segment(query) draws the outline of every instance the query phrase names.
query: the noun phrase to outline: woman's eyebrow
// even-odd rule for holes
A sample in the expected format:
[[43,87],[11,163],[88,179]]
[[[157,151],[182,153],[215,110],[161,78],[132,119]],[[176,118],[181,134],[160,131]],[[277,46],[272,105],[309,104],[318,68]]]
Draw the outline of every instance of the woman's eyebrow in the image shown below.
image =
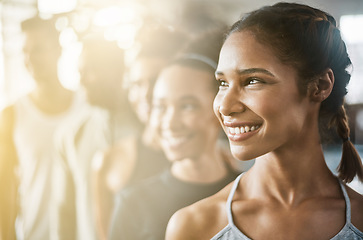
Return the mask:
[[275,77],[271,72],[265,69],[261,68],[250,68],[248,69],[238,69],[237,71],[239,75],[242,75],[254,73],[261,73],[266,74],[270,76]]
[[[271,72],[265,69],[261,68],[251,68],[247,69],[239,69],[235,71],[240,75],[250,74],[255,73],[261,73],[266,74],[270,76],[275,77]],[[224,76],[224,73],[221,71],[216,71],[215,73],[216,77],[217,75],[222,76]]]
[[216,77],[217,75],[222,76],[225,74],[221,71],[216,71],[215,73]]

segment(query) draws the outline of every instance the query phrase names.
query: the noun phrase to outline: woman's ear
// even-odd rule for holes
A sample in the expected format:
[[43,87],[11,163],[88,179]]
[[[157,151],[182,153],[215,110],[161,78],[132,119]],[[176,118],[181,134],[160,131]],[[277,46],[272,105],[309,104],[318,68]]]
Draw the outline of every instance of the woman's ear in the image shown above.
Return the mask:
[[330,94],[333,88],[335,79],[334,80],[334,75],[333,71],[329,68],[328,68],[314,81],[311,82],[309,88],[308,87],[309,94],[312,100],[312,101],[321,102],[325,100]]

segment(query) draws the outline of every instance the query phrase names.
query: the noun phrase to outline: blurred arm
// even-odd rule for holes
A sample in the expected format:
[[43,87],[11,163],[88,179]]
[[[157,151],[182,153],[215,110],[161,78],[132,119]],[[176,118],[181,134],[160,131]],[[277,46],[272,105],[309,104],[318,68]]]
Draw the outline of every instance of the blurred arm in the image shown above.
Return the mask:
[[112,215],[115,206],[115,202],[114,200],[116,195],[128,182],[133,172],[135,161],[135,154],[136,150],[134,142],[130,139],[127,140],[121,141],[116,145],[111,147],[104,153],[95,156],[93,167],[92,182],[92,191],[94,195],[94,207],[96,218],[96,222],[100,239],[107,239],[109,229]]
[[18,182],[18,178],[16,174],[16,169],[18,162],[16,151],[13,139],[14,119],[14,112],[12,107],[8,107],[0,113],[0,194],[0,239],[8,240],[15,239],[15,221],[18,211],[17,196]]
[[74,178],[68,163],[67,154],[65,144],[66,143],[62,141],[58,149],[57,156],[57,165],[55,174],[56,178],[54,188],[56,189],[55,202],[53,206],[53,222],[54,226],[51,228],[53,232],[51,234],[53,239],[59,240],[63,240],[76,239],[77,233],[77,228],[76,199]]

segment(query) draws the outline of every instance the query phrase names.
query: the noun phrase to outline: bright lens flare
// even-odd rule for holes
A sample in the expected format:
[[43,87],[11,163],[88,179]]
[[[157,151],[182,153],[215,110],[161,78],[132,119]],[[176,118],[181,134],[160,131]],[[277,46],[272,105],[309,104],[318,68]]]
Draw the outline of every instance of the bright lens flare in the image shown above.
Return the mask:
[[60,13],[69,12],[75,9],[77,5],[77,1],[73,0],[60,0],[62,1],[56,0],[38,0],[38,9],[40,13],[45,13],[56,14]]
[[109,41],[117,41],[119,46],[120,47],[124,49],[128,48],[133,44],[135,35],[136,35],[137,27],[133,24],[125,24],[115,27],[110,27],[105,30],[104,35],[105,39]]
[[363,15],[345,15],[340,18],[340,27],[342,34],[343,37],[346,42],[350,44],[363,43],[363,32],[356,29],[360,29],[363,25]]
[[135,12],[133,8],[125,6],[126,7],[110,7],[104,8],[96,12],[96,13],[93,20],[93,24],[97,26],[103,27],[107,26],[116,25],[122,23],[129,23],[135,20]]
[[363,88],[363,84],[362,86],[361,81],[363,74],[363,32],[360,30],[363,25],[363,15],[345,15],[340,18],[340,28],[342,36],[347,46],[348,53],[353,64],[353,67],[351,73],[351,78],[348,87],[348,92],[346,100],[348,104],[363,103],[363,94],[362,96]]

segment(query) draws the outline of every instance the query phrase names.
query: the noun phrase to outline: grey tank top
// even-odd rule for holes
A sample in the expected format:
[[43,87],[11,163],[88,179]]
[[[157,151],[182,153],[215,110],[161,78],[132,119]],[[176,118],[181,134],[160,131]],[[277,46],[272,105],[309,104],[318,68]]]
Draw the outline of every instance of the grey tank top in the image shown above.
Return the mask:
[[[232,215],[231,206],[233,197],[243,173],[236,178],[236,179],[233,185],[230,193],[227,200],[226,207],[227,214],[228,218],[228,225],[212,238],[210,240],[251,240],[247,236],[240,231],[234,224]],[[334,236],[331,240],[363,240],[363,233],[354,226],[351,222],[351,207],[350,200],[343,183],[339,180],[342,191],[345,199],[346,205],[346,222],[344,226],[338,234]]]

